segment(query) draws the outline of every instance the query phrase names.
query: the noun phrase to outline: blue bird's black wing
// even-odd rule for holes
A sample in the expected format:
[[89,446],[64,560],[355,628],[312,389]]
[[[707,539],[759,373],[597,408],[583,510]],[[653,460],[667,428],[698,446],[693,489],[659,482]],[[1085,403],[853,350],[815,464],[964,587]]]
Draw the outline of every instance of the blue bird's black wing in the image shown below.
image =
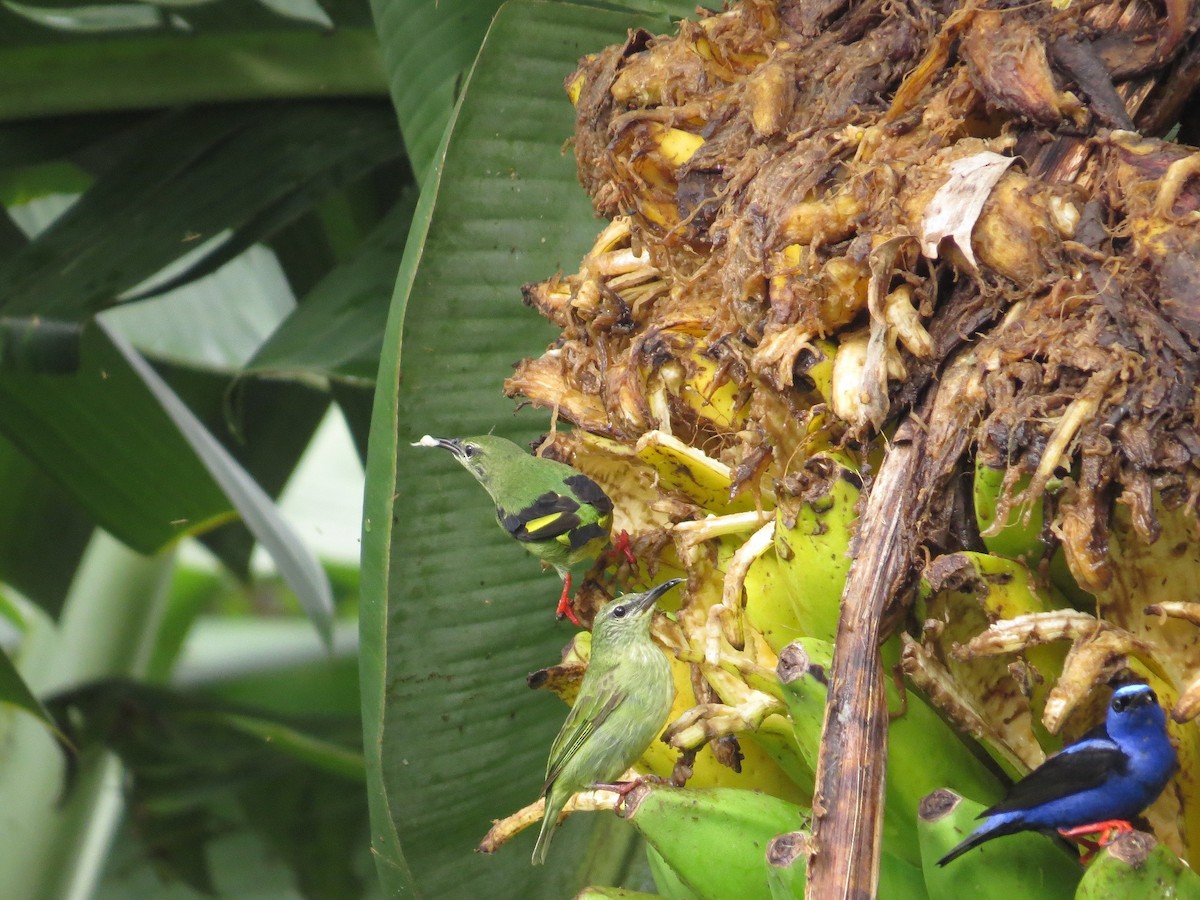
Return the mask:
[[980,814],[981,818],[1004,812],[1026,810],[1100,786],[1110,777],[1124,773],[1127,769],[1129,760],[1126,754],[1102,733],[1098,739],[1084,740],[1053,756],[1023,779],[1013,785],[1005,799]]

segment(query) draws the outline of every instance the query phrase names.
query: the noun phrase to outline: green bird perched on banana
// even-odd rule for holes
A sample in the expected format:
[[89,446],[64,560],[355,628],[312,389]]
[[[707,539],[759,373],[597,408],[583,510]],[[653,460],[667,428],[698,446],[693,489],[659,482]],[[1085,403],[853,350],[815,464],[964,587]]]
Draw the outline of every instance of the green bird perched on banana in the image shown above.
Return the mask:
[[[580,625],[570,603],[571,565],[597,557],[609,543],[614,503],[592,479],[563,463],[529,455],[513,442],[491,435],[463,438],[438,438],[426,435],[412,445],[445,449],[485,487],[496,506],[496,519],[503,529],[546,565],[555,567],[563,581],[563,589],[556,612],[559,618],[567,616],[574,625]],[[622,531],[615,549],[624,553],[632,565],[635,561],[628,547],[628,536]]]
[[593,623],[590,660],[573,707],[551,747],[542,794],[545,798],[545,813],[532,857],[533,865],[543,863],[566,801],[576,792],[598,786],[606,786],[629,768],[662,730],[674,702],[674,685],[667,656],[650,638],[650,625],[657,598],[685,579],[671,579],[643,593],[622,595],[602,606]]

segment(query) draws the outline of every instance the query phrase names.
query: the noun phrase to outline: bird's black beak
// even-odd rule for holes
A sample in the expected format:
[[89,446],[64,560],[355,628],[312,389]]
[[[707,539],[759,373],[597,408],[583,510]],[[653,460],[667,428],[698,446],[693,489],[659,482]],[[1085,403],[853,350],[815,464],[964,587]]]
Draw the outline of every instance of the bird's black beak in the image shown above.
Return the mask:
[[448,450],[457,457],[462,457],[464,454],[462,443],[459,439],[453,438],[441,438],[425,435],[419,441],[410,443],[413,447],[437,447]]
[[672,588],[686,580],[683,578],[675,578],[662,583],[652,588],[648,591],[638,596],[630,605],[637,611],[644,611],[652,607],[660,597]]

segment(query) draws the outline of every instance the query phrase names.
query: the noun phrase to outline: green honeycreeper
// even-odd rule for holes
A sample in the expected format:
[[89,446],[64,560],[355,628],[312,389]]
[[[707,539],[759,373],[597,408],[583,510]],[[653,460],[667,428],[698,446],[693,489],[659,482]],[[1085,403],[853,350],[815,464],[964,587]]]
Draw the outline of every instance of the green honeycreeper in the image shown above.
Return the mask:
[[[556,569],[564,584],[557,611],[560,618],[565,614],[575,625],[580,625],[570,606],[571,565],[597,557],[608,544],[613,520],[613,502],[592,479],[563,463],[530,455],[509,440],[491,435],[463,438],[439,438],[426,435],[412,446],[438,447],[448,450],[460,464],[470,472],[488,492],[496,506],[496,519],[503,529],[543,563]],[[628,536],[623,533],[617,544],[633,564],[634,560],[628,549]]]
[[657,598],[685,579],[671,579],[643,593],[625,594],[603,605],[593,622],[591,657],[574,704],[550,750],[543,790],[545,813],[532,857],[533,864],[543,864],[565,802],[576,792],[612,782],[632,765],[662,730],[671,709],[675,691],[668,658],[650,637],[650,626]]

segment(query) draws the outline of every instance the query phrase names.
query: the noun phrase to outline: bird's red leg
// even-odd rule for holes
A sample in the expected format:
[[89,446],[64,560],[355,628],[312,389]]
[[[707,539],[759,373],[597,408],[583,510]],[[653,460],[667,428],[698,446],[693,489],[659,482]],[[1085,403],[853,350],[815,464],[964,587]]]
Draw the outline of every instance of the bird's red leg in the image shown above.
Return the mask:
[[[1117,834],[1133,832],[1134,828],[1127,820],[1106,820],[1100,822],[1087,824],[1068,829],[1058,829],[1058,833],[1065,838],[1079,844],[1084,848],[1084,852],[1081,856],[1081,862],[1087,863],[1098,850],[1112,842]],[[1084,836],[1100,834],[1099,841],[1087,840]]]
[[563,590],[556,609],[556,617],[560,620],[565,616],[577,627],[582,627],[581,623],[575,614],[572,607],[570,591],[571,583],[571,574],[568,572],[563,579]]
[[630,537],[627,531],[622,529],[613,542],[613,554],[623,554],[632,566],[636,566],[637,562],[636,558],[632,551],[631,546]]
[[626,797],[637,787],[645,783],[662,784],[669,784],[668,780],[654,774],[646,774],[629,781],[610,783],[596,783],[591,787],[595,790],[604,790],[616,793],[619,797],[616,809],[618,813],[622,810]]
[[1063,837],[1072,840],[1082,836],[1100,834],[1099,846],[1103,847],[1112,842],[1116,834],[1133,832],[1134,828],[1130,822],[1123,820],[1106,820],[1100,822],[1083,825],[1068,829],[1059,829],[1058,833]]

